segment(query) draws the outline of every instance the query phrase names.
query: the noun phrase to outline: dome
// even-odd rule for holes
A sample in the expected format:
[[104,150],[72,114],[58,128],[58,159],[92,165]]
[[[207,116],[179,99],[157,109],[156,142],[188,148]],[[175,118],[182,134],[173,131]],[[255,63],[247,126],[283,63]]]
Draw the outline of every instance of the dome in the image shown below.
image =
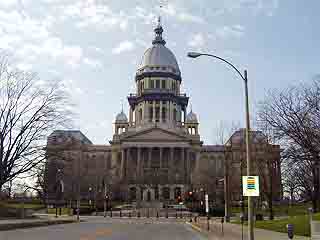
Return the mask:
[[151,67],[158,67],[156,66],[164,67],[168,67],[167,71],[168,70],[172,70],[173,68],[176,73],[180,74],[180,72],[177,60],[173,53],[165,46],[161,44],[157,43],[145,51],[144,55],[140,64],[139,69],[141,69],[148,66]]
[[118,114],[117,113],[116,119],[116,123],[127,123],[128,121],[126,114],[122,111]]
[[189,123],[198,123],[198,120],[196,114],[192,112],[192,109],[186,117],[186,122]]
[[175,56],[170,49],[165,46],[166,42],[162,37],[163,29],[161,25],[160,18],[159,18],[157,27],[154,30],[155,34],[155,38],[152,42],[152,47],[148,48],[145,52],[138,68],[138,72],[142,73],[143,72],[168,72],[172,73],[176,75],[180,75],[180,71],[179,68],[178,63]]

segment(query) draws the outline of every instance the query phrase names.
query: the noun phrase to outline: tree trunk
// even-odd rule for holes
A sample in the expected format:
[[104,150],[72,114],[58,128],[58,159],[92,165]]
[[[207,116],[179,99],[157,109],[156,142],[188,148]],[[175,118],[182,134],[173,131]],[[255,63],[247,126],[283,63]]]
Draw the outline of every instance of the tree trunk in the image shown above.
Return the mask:
[[318,165],[319,164],[316,163],[312,164],[313,186],[312,203],[314,213],[318,212],[318,205],[319,187],[319,178],[318,169]]

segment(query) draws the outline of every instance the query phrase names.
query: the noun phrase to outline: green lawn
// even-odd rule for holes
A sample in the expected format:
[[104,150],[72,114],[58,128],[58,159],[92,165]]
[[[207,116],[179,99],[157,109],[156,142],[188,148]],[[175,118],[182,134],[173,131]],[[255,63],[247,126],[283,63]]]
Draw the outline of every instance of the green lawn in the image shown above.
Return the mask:
[[[299,215],[295,216],[289,216],[288,218],[273,220],[256,221],[255,223],[255,227],[258,228],[280,232],[287,233],[287,227],[286,229],[287,224],[293,224],[294,226],[294,231],[295,235],[306,236],[310,236],[310,232],[309,217],[308,215]],[[320,222],[320,213],[314,214],[313,220],[319,220]],[[237,221],[233,223],[241,224],[239,223],[241,222]]]
[[[311,206],[311,203],[307,203],[303,204],[298,204],[290,206],[288,205],[274,206],[273,209],[274,216],[291,216],[304,215],[308,213],[308,208],[312,207]],[[269,214],[269,210],[267,209],[263,210],[259,209],[260,210],[256,210],[256,213],[260,213],[264,215],[264,216],[268,216]],[[239,213],[241,212],[241,208],[239,207],[232,207],[231,210],[232,213]]]
[[[61,211],[62,215],[69,215],[71,212],[70,208],[62,208]],[[56,209],[55,208],[51,208],[49,209],[48,210],[48,214],[54,214],[56,213]],[[59,207],[58,209],[58,215],[59,213]]]
[[[17,209],[23,208],[23,204],[21,203],[14,203],[0,202],[0,207],[12,208],[16,208]],[[35,210],[44,208],[46,207],[42,204],[26,203],[24,205],[25,210],[26,209],[33,209]]]

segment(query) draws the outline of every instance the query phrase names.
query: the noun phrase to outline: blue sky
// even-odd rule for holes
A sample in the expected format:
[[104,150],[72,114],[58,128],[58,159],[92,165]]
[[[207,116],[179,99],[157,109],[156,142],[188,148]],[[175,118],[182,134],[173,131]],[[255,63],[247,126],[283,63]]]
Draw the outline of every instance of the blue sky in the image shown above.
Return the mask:
[[319,74],[320,38],[318,27],[320,2],[315,0],[304,1],[292,0],[183,0],[163,1],[163,8],[159,9],[159,1],[153,0],[22,0],[0,0],[0,47],[11,52],[19,68],[36,71],[43,80],[61,79],[71,96],[77,118],[75,120],[75,128],[79,129],[95,143],[104,144],[112,138],[112,124],[116,115],[121,109],[121,100],[125,101],[125,111],[127,107],[126,96],[134,90],[134,74],[144,52],[151,44],[156,18],[161,14],[167,46],[175,53],[181,69],[183,81],[183,90],[191,97],[190,101],[200,120],[200,131],[202,138],[207,144],[217,142],[215,130],[221,121],[227,125],[238,121],[242,126],[244,117],[243,84],[234,72],[223,63],[207,58],[187,59],[186,52],[193,50],[213,53],[226,58],[243,70],[248,70],[251,111],[254,112],[255,104],[262,99],[267,89],[282,88],[300,82],[310,82],[315,75]]

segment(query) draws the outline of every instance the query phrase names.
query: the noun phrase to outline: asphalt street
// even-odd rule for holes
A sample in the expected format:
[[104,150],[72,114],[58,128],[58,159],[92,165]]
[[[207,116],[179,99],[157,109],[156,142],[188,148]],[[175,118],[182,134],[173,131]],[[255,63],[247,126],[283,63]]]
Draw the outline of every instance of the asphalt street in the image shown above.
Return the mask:
[[99,217],[86,217],[85,222],[59,225],[54,225],[46,227],[41,227],[25,229],[20,229],[9,231],[4,231],[0,232],[0,240],[101,240],[105,239],[112,240],[142,240],[146,239],[159,240],[204,240],[206,238],[183,222],[176,221],[176,219],[114,219]]

